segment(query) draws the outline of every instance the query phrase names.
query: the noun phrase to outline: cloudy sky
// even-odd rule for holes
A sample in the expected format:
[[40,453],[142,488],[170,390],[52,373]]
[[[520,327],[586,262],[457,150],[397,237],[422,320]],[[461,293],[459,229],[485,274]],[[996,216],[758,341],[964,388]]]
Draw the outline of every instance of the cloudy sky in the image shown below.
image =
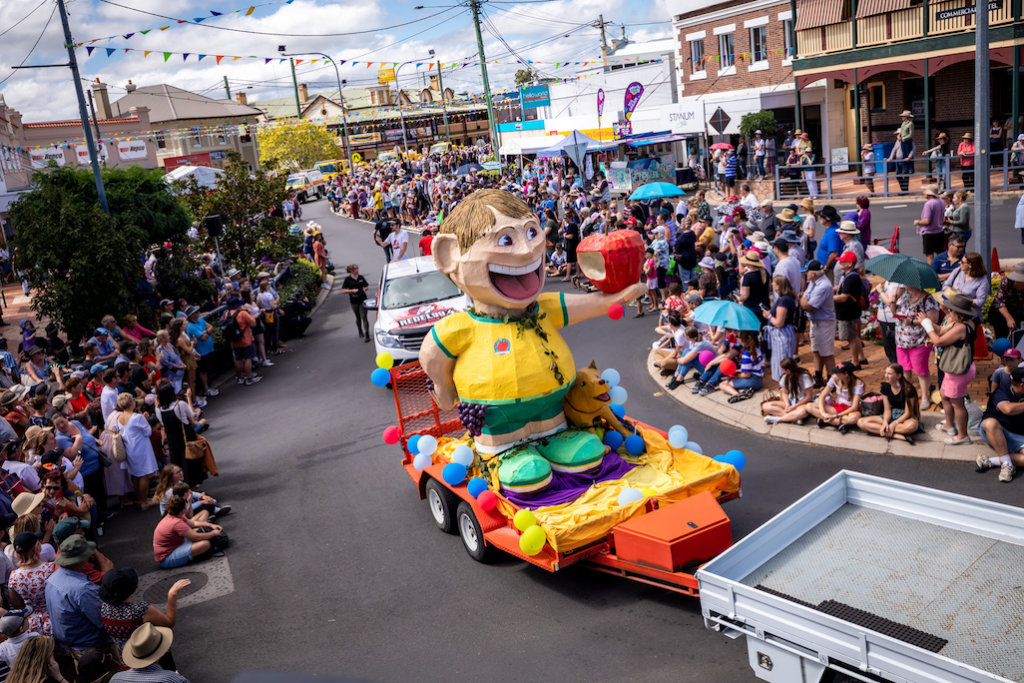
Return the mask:
[[[233,93],[246,92],[251,102],[290,94],[291,80],[288,64],[254,59],[231,60],[231,56],[275,57],[281,44],[291,52],[317,51],[360,64],[342,66],[342,77],[352,86],[376,82],[377,62],[431,61],[427,52],[433,48],[442,62],[451,63],[475,58],[476,42],[469,8],[455,0],[295,0],[289,5],[280,0],[259,6],[247,17],[244,11],[253,0],[66,0],[74,42],[95,46],[90,56],[84,47],[77,50],[83,80],[98,78],[109,84],[112,101],[120,97],[129,78],[138,86],[166,83],[219,98],[225,97],[223,78],[227,76]],[[698,4],[697,0],[658,0],[649,3],[626,0],[536,0],[521,2],[484,0],[484,42],[487,59],[511,62],[518,58],[543,62],[584,61],[600,57],[600,41],[597,26],[587,26],[601,15],[615,24],[607,27],[609,38],[622,36],[622,24],[631,40],[640,41],[671,36],[670,14]],[[21,111],[26,122],[76,118],[77,107],[69,68],[11,70],[12,65],[66,63],[60,20],[54,0],[0,0],[0,90],[8,105]],[[333,67],[300,64],[298,79],[316,90],[336,87]],[[479,67],[444,71],[445,86],[460,92],[481,90]],[[489,65],[492,89],[510,86],[516,65]],[[571,75],[574,67],[539,66],[544,75]],[[420,78],[411,64],[400,72],[403,85],[411,85]],[[198,24],[178,24],[173,20],[211,17]],[[217,65],[214,55],[228,55]]]

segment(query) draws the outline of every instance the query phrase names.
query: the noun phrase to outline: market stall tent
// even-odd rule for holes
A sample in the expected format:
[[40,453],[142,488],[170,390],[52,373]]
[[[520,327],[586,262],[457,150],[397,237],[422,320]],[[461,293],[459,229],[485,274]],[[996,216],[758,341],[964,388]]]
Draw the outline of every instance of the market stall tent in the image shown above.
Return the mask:
[[223,170],[200,166],[180,166],[169,172],[164,176],[164,180],[169,184],[179,180],[185,182],[191,177],[195,178],[201,187],[212,190],[216,187],[220,177],[224,174]]

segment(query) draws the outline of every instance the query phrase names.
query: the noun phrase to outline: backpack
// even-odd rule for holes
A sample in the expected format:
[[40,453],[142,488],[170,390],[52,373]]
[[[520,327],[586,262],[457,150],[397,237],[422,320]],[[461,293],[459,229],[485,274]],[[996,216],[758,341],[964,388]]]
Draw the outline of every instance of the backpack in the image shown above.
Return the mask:
[[243,336],[243,332],[240,325],[237,320],[238,310],[226,312],[221,328],[222,335],[227,342],[238,342],[242,340]]

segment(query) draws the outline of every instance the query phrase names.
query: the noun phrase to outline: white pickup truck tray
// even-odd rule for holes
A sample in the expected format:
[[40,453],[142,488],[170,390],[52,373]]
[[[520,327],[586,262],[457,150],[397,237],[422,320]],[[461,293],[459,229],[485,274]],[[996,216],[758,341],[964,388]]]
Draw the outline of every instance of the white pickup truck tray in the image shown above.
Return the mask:
[[1024,681],[1024,510],[1009,506],[843,470],[697,571],[705,625],[734,637],[747,635],[751,665],[758,676],[771,682],[817,681],[826,666],[863,680],[951,682],[956,681]]

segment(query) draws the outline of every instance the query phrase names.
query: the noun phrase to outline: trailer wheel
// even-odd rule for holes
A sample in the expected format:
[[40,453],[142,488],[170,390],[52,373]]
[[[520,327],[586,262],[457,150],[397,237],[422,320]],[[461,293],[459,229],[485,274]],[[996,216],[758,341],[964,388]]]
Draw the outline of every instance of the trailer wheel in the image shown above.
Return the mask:
[[456,533],[455,513],[457,498],[447,489],[433,478],[426,483],[426,497],[431,515],[436,525],[441,531],[451,534]]
[[458,504],[456,515],[458,530],[467,553],[475,560],[479,562],[485,562],[489,554],[489,548],[485,543],[481,528],[469,503],[462,501]]

